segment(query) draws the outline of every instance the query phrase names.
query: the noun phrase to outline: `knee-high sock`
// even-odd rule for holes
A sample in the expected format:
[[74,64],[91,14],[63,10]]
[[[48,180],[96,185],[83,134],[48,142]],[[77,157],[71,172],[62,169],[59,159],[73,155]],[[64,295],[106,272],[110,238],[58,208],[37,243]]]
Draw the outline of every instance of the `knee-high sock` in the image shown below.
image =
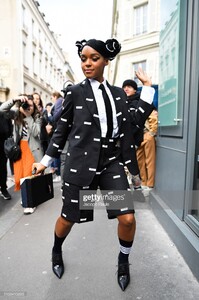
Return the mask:
[[118,259],[119,263],[126,263],[128,262],[128,258],[132,247],[133,241],[126,241],[119,239],[120,245],[120,251]]
[[54,242],[53,251],[56,253],[61,253],[62,249],[62,245],[66,237],[63,237],[61,238],[56,235],[56,233],[54,233]]

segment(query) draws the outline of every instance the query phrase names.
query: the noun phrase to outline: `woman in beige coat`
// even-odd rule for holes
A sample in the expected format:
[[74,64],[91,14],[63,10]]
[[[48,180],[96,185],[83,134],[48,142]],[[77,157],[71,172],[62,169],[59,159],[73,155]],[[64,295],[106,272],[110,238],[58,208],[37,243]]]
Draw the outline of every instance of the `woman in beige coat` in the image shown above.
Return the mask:
[[136,155],[137,153],[137,158],[138,164],[140,171],[140,177],[141,175],[143,193],[148,196],[148,192],[154,187],[155,183],[155,179],[156,159],[156,140],[155,138],[157,133],[158,125],[158,113],[156,109],[155,108],[149,116],[145,123],[144,130],[144,134],[143,141],[137,150]]

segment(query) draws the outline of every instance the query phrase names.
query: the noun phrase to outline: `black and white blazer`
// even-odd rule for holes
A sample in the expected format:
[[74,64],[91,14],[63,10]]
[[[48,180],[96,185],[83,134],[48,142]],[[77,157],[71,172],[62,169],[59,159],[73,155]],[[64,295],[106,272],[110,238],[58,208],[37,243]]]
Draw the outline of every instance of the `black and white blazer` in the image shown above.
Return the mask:
[[[61,116],[57,124],[57,128],[52,137],[48,148],[46,154],[52,157],[59,157],[67,140],[69,143],[65,164],[63,177],[66,182],[81,186],[87,186],[91,183],[96,172],[99,159],[101,146],[101,130],[98,112],[96,103],[92,88],[88,79],[85,79],[84,81],[76,85],[69,87],[63,103],[63,108]],[[138,102],[138,109],[131,114],[128,110],[126,95],[122,88],[112,86],[107,83],[114,99],[118,124],[118,135],[121,152],[121,155],[123,164],[127,166],[129,171],[133,174],[139,174],[139,169],[135,170],[135,165],[137,166],[134,142],[132,126],[133,125],[143,126],[147,118],[153,109],[153,106],[141,100]]]

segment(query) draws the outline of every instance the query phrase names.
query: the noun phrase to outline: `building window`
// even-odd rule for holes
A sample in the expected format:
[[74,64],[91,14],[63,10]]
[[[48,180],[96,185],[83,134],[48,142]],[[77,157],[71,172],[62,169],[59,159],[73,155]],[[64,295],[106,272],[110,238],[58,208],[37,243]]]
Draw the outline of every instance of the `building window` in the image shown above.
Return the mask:
[[[146,70],[146,60],[142,61],[134,63],[133,64],[133,73],[134,75],[136,70],[141,67],[145,72]],[[135,74],[134,76],[133,80],[137,82],[138,84],[139,81],[137,77],[136,76]]]
[[27,66],[27,49],[26,44],[27,43],[23,42],[23,64],[26,68]]
[[27,94],[27,82],[24,81],[24,93]]
[[22,4],[22,22],[24,28],[26,24],[25,23],[25,8]]
[[42,54],[43,53],[39,52],[39,73],[41,79],[42,77]]
[[135,35],[139,35],[143,34],[147,32],[148,16],[148,3],[145,4],[134,8],[134,13],[135,27],[134,25],[135,31]]
[[48,60],[49,59],[45,58],[45,80],[47,83],[48,79]]
[[33,51],[32,55],[32,59],[33,69],[33,74],[36,74],[36,61],[35,54]]

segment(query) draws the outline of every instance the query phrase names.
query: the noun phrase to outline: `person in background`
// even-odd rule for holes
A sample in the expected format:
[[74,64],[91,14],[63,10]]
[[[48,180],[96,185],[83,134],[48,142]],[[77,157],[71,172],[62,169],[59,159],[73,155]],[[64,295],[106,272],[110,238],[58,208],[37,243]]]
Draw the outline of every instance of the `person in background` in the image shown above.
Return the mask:
[[50,102],[46,104],[45,109],[43,115],[43,116],[45,120],[45,128],[48,135],[48,143],[46,144],[49,144],[49,142],[52,136],[54,129],[53,120],[51,112],[52,106],[53,108],[53,103]]
[[[140,93],[138,92],[138,88],[137,84],[134,80],[130,79],[128,79],[123,82],[122,87],[125,92],[127,96],[127,104],[129,109],[131,113],[135,113],[133,112],[138,109],[138,105],[140,98]],[[133,128],[133,133],[135,144],[135,149],[137,150],[143,140],[143,127],[135,126]],[[140,174],[130,174],[127,169],[127,175],[129,182],[130,183],[131,183],[134,190],[141,190],[141,183]],[[135,169],[137,170],[137,165]],[[137,163],[136,161],[135,164]]]
[[[138,103],[140,99],[140,93],[138,92],[138,88],[137,84],[134,80],[128,79],[124,81],[122,87],[125,92],[127,96],[127,103],[130,111],[135,111],[137,108],[138,110]],[[135,143],[136,149],[140,146],[142,141],[143,141],[143,127],[134,126],[136,127],[133,128],[133,132]]]
[[126,95],[122,88],[110,85],[104,78],[104,69],[108,64],[120,51],[121,47],[116,39],[110,39],[105,42],[94,39],[76,42],[83,72],[86,78],[83,82],[68,88],[60,118],[45,155],[40,163],[34,163],[32,167],[38,175],[49,166],[54,157],[59,157],[68,139],[68,148],[64,170],[64,181],[62,195],[63,204],[62,211],[56,222],[54,234],[54,245],[52,251],[52,270],[57,277],[61,278],[64,272],[64,265],[62,255],[62,245],[75,223],[81,223],[93,221],[93,209],[81,209],[82,197],[80,197],[80,191],[87,193],[92,190],[97,190],[98,187],[105,192],[112,191],[117,194],[119,190],[127,191],[124,201],[119,201],[116,209],[114,201],[109,201],[110,207],[106,207],[109,219],[118,218],[118,237],[120,248],[118,259],[118,271],[117,278],[120,288],[124,291],[130,282],[129,261],[129,256],[133,243],[136,225],[134,213],[133,198],[124,169],[124,165],[128,166],[128,170],[132,173],[135,154],[133,154],[134,145],[132,131],[132,124],[142,126],[152,110],[152,105],[154,90],[151,86],[151,79],[140,69],[135,73],[144,85],[138,105],[139,109],[132,114],[128,110],[126,103]]
[[[4,113],[0,113],[0,195],[6,200],[10,200],[11,198],[11,196],[7,189],[7,158],[4,151],[4,143],[7,138],[11,136],[12,136],[13,128],[11,119],[7,118],[7,117]],[[0,107],[2,103],[0,101]]]
[[37,108],[37,109],[41,114],[41,116],[44,110],[44,107],[43,102],[39,93],[35,92],[31,95],[33,96],[33,101]]
[[[15,141],[20,139],[20,146],[22,154],[20,159],[13,164],[14,168],[15,187],[15,191],[20,191],[20,179],[32,175],[32,163],[40,161],[43,155],[42,146],[39,138],[41,130],[41,117],[39,112],[35,104],[34,104],[32,96],[23,95],[7,101],[3,103],[0,107],[0,113],[4,114],[6,118],[14,119],[13,135]],[[28,208],[24,208],[24,214],[30,214],[34,212],[35,208]]]
[[52,116],[51,112],[53,104],[54,103],[50,102],[46,104],[45,108],[47,113],[48,121],[50,123],[52,123]]
[[54,104],[51,110],[51,115],[53,116],[53,120],[55,123],[59,120],[62,110],[62,106],[63,100],[64,100],[62,96],[58,91],[54,91],[51,96],[52,101]]
[[[57,123],[60,117],[62,110],[62,106],[63,100],[64,100],[62,96],[58,91],[54,91],[52,94],[51,98],[54,103],[54,104],[51,110],[52,119],[54,130],[56,129]],[[54,159],[51,165],[52,172],[55,173],[55,177],[53,180],[53,182],[61,182],[61,161],[60,157]]]
[[33,101],[37,109],[40,114],[42,120],[41,125],[41,127],[40,138],[43,150],[43,153],[44,155],[48,146],[49,140],[48,129],[47,127],[48,123],[46,119],[46,116],[44,107],[43,102],[39,93],[35,92],[34,92],[32,96],[33,96]]
[[150,190],[154,187],[155,183],[155,179],[156,159],[156,140],[155,138],[157,134],[158,124],[158,113],[156,109],[155,108],[149,116],[145,123],[144,130],[144,136],[143,141],[140,146],[137,150],[136,155],[137,153],[138,166],[139,166],[142,185],[143,192],[145,196],[147,196]]

